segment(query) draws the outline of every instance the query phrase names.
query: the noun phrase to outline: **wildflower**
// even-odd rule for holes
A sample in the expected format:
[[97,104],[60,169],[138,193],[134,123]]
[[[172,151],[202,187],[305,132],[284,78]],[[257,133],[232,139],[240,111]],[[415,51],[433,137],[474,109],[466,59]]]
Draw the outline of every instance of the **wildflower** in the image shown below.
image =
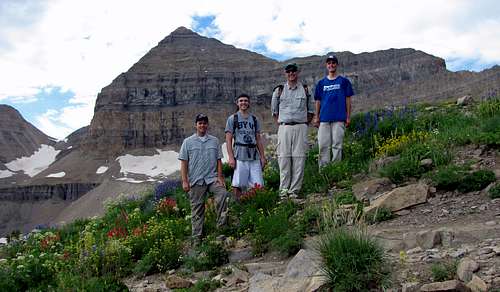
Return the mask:
[[176,202],[173,198],[164,198],[158,203],[157,208],[157,212],[167,215],[173,213],[173,212],[178,210]]

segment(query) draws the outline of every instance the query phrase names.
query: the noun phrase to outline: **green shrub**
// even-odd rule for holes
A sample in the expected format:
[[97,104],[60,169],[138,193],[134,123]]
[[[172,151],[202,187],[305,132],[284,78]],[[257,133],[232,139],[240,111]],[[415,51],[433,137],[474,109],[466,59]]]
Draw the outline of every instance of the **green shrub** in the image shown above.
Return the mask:
[[137,275],[143,276],[147,275],[156,270],[156,269],[155,265],[157,261],[154,257],[157,255],[153,252],[149,252],[141,258],[135,265],[133,269],[133,273]]
[[365,220],[367,224],[372,224],[389,220],[394,218],[395,217],[391,210],[385,207],[380,207],[365,216]]
[[302,234],[299,230],[294,228],[288,230],[283,234],[271,240],[270,245],[270,249],[277,251],[288,256],[294,255],[301,249],[303,241]]
[[466,175],[462,180],[459,186],[458,185],[458,190],[465,193],[465,192],[478,191],[483,189],[491,183],[495,181],[495,175],[492,171],[488,170],[478,170]]
[[263,173],[264,185],[267,189],[279,190],[280,180],[280,176],[279,167],[277,161],[278,160],[270,160],[264,169]]
[[495,148],[500,146],[500,127],[497,125],[500,125],[500,114],[492,117],[486,118],[482,120],[479,128],[479,133],[476,135],[476,139],[473,141],[477,144],[483,144]]
[[83,278],[79,275],[75,275],[65,272],[58,275],[58,285],[56,291],[118,291],[129,291],[126,285],[121,282],[117,279],[109,276],[103,277],[97,277]]
[[447,165],[439,168],[433,173],[429,175],[432,180],[437,188],[443,190],[455,190],[460,184],[463,178],[466,174],[466,168],[461,166],[453,165]]
[[322,192],[326,192],[328,188],[328,184],[326,182],[324,178],[320,173],[318,162],[319,149],[316,147],[308,151],[305,163],[304,170],[304,175],[303,182],[301,190],[301,194],[318,193]]
[[492,117],[500,115],[500,98],[494,98],[479,103],[475,109],[476,112],[479,117],[483,118]]
[[203,278],[203,279],[198,280],[193,287],[185,289],[179,289],[179,291],[194,292],[207,292],[214,291],[221,287],[222,285],[220,281],[212,280],[207,278]]
[[[252,239],[252,246],[254,254],[261,254],[267,251],[270,248],[278,246],[272,243],[273,240],[281,241],[296,240],[297,238],[290,234],[286,235],[289,230],[295,228],[290,219],[290,218],[297,210],[295,205],[291,202],[286,202],[274,208],[268,216],[259,216],[255,226],[254,233],[251,235]],[[292,248],[295,244],[295,243],[290,242],[286,244]],[[285,238],[278,239],[283,236]],[[260,213],[263,215],[266,213]]]
[[209,270],[213,268],[221,266],[227,263],[229,259],[227,250],[223,247],[221,243],[216,242],[213,238],[208,238],[202,242],[202,243],[196,251],[196,255],[191,256],[187,256],[184,261],[185,266],[191,269],[196,272]]
[[355,204],[355,208],[345,208],[337,203],[335,200],[331,200],[323,203],[321,210],[319,224],[320,231],[325,232],[329,232],[329,230],[337,228],[347,224],[356,224],[360,221],[363,209],[362,203]]
[[435,282],[440,282],[454,279],[456,274],[458,264],[457,260],[452,262],[436,263],[432,264],[431,269],[432,276]]
[[500,198],[500,184],[497,183],[497,184],[492,187],[489,191],[490,198],[495,199]]
[[355,204],[359,202],[355,196],[354,195],[352,191],[343,191],[345,192],[340,192],[334,195],[334,199],[337,204],[340,205],[351,204]]
[[295,224],[297,231],[301,234],[309,234],[311,235],[319,233],[320,218],[321,214],[320,208],[314,205],[307,205],[302,211],[295,214],[296,219],[295,220]]
[[443,145],[435,142],[426,142],[424,143],[417,143],[408,145],[408,148],[403,151],[399,160],[393,162],[381,169],[381,174],[391,179],[394,183],[400,183],[411,177],[419,177],[428,170],[420,165],[420,161],[424,159],[432,159],[433,163],[433,166],[438,166],[447,164],[452,158],[450,151]]
[[387,283],[389,274],[388,267],[383,248],[364,231],[358,230],[347,230],[343,228],[336,228],[322,236],[318,242],[317,249],[322,258],[321,268],[325,279],[325,284],[334,291],[370,291],[373,289],[382,289]]
[[228,178],[233,176],[234,170],[228,163],[223,163],[222,166],[222,170],[224,177]]
[[326,190],[335,183],[351,178],[352,169],[350,169],[350,165],[348,160],[344,159],[343,161],[330,163],[321,168],[320,174],[323,176],[323,180],[326,187]]

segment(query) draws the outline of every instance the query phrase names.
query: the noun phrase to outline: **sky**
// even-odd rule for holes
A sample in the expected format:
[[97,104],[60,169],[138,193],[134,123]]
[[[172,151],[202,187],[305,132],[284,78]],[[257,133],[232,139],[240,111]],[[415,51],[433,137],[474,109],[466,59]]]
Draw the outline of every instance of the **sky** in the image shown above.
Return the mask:
[[345,1],[245,0],[185,0],[181,1],[151,0],[0,0],[0,104],[8,104],[18,109],[25,119],[48,135],[60,140],[79,128],[90,124],[97,95],[102,88],[110,84],[120,73],[125,72],[154,46],[179,26],[187,27],[204,36],[215,37],[224,43],[251,50],[281,61],[291,58],[345,51],[357,53],[396,48],[414,48],[445,59],[448,69],[454,71],[463,70],[480,71],[500,63],[500,0],[425,0],[415,1],[387,0],[369,1],[353,0]]

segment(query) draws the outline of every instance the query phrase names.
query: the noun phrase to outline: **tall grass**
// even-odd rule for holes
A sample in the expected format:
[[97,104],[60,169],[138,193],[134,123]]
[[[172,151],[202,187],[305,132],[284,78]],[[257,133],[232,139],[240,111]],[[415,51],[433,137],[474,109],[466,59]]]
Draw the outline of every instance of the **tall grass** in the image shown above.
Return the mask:
[[336,228],[331,230],[320,238],[316,247],[323,260],[321,266],[326,285],[334,291],[370,291],[373,289],[382,289],[388,285],[389,272],[386,258],[383,249],[365,230],[356,228],[349,230],[342,228]]

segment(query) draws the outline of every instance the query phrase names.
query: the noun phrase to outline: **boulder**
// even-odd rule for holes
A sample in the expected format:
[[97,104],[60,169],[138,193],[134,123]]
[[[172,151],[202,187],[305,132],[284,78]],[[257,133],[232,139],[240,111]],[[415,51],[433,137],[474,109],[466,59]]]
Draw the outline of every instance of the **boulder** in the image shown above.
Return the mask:
[[468,105],[469,104],[473,102],[473,98],[469,95],[464,95],[466,96],[463,96],[457,99],[457,100],[456,104],[462,106]]
[[459,263],[457,269],[457,273],[458,279],[464,282],[468,282],[471,281],[474,274],[479,268],[479,264],[473,260],[469,258],[463,258]]
[[376,194],[381,193],[387,191],[391,189],[391,181],[387,178],[376,178],[362,181],[354,184],[352,188],[354,196],[361,201],[370,201]]
[[441,242],[441,235],[439,231],[433,230],[427,230],[423,231],[417,232],[416,237],[417,245],[425,249],[431,249],[440,244]]
[[183,278],[176,275],[171,275],[167,277],[165,281],[166,286],[171,289],[177,289],[188,288],[193,286],[193,284],[190,280],[186,279]]
[[484,283],[486,282],[476,275],[473,275],[473,276],[470,282],[469,282],[465,285],[473,292],[484,292],[488,291],[489,287],[486,283]]
[[249,281],[249,291],[315,291],[319,289],[323,283],[323,279],[321,275],[321,271],[318,265],[320,259],[318,257],[314,252],[302,249],[297,254],[288,264],[282,277],[266,275],[260,272],[251,277]]
[[424,203],[427,201],[429,185],[422,183],[414,184],[397,188],[379,197],[371,202],[371,205],[365,208],[365,213],[369,213],[381,207],[387,208],[394,212],[419,204]]
[[448,280],[450,281],[436,282],[423,285],[420,289],[420,291],[431,292],[460,291],[468,291],[466,288],[460,281],[456,280]]

